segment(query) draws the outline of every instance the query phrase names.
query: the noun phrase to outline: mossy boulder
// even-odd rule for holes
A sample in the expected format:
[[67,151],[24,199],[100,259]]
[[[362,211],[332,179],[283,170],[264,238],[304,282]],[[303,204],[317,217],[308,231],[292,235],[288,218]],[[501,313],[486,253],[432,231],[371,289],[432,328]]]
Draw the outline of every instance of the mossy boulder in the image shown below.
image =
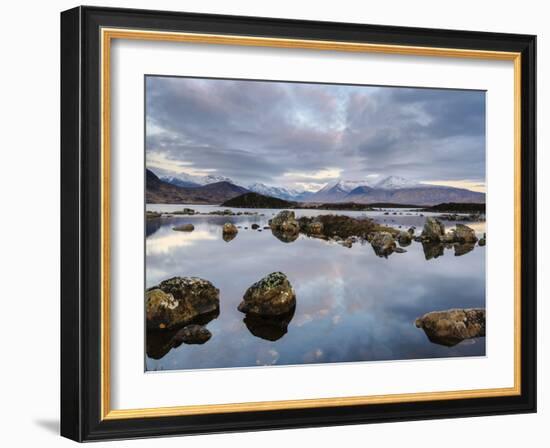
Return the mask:
[[219,310],[219,290],[208,281],[197,277],[173,277],[146,291],[146,314],[147,328],[160,330],[180,328],[192,322],[199,317]]
[[286,275],[280,272],[273,272],[252,285],[247,290],[244,295],[243,300],[238,307],[239,311],[244,313],[262,316],[275,316],[287,314],[296,306],[296,295]]
[[464,243],[475,243],[478,239],[475,233],[474,229],[470,228],[470,227],[463,224],[456,224],[455,235],[457,242]]
[[376,232],[374,236],[370,242],[376,254],[380,257],[386,257],[393,253],[396,248],[396,243],[394,237],[388,232]]
[[238,228],[233,224],[228,222],[224,224],[222,229],[222,233],[226,235],[236,235],[238,232]]
[[442,345],[449,346],[453,346],[466,339],[485,336],[486,320],[486,313],[484,308],[475,308],[471,309],[454,309],[443,311],[437,311],[428,313],[417,319],[415,323],[417,328],[422,328],[430,341]]
[[293,211],[283,210],[270,220],[270,225],[272,230],[278,231],[283,233],[294,234],[299,233],[300,227],[298,222],[295,217],[295,213]]
[[421,236],[422,240],[426,241],[435,242],[440,242],[441,238],[445,235],[445,227],[443,223],[438,219],[434,217],[428,217],[425,222]]

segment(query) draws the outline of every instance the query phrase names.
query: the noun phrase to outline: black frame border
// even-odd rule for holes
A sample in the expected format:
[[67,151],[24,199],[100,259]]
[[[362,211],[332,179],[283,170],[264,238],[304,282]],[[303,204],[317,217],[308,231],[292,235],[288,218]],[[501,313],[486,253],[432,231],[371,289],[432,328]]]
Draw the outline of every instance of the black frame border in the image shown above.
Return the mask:
[[[61,435],[77,441],[81,441],[306,427],[536,412],[536,63],[536,36],[526,35],[295,20],[81,6],[61,13]],[[240,35],[297,39],[305,39],[512,52],[521,53],[521,378],[521,395],[499,397],[384,404],[377,404],[271,411],[261,411],[113,420],[101,420],[101,246],[101,163],[100,156],[101,52],[100,31],[101,27]]]

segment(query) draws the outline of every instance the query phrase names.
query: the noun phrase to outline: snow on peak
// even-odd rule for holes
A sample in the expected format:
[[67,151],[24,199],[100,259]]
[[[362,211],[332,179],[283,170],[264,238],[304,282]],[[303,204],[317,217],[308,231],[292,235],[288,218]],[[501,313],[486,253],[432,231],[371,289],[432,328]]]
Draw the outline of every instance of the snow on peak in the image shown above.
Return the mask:
[[416,181],[414,181],[397,176],[389,176],[382,179],[374,185],[376,188],[387,189],[395,189],[408,188],[415,187],[419,185]]
[[181,173],[173,176],[164,176],[160,178],[167,182],[178,185],[179,184],[191,183],[201,185],[205,185],[214,183],[219,182],[224,182],[235,183],[229,178],[224,176],[216,175],[196,176],[185,173]]
[[275,197],[283,199],[292,199],[296,198],[304,193],[304,191],[296,189],[282,187],[270,186],[266,185],[262,183],[255,183],[248,186],[248,189],[254,192],[268,196]]
[[326,191],[330,190],[334,188],[335,189],[343,192],[348,193],[355,189],[355,188],[364,186],[367,187],[371,187],[371,182],[364,180],[339,180],[328,184],[319,191]]

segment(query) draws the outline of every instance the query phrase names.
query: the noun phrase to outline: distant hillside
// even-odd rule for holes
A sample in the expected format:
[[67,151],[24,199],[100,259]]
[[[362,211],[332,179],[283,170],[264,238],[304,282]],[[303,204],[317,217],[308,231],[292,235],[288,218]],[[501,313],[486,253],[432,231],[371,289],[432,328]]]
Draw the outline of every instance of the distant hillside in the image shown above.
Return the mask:
[[249,208],[273,208],[277,209],[282,208],[293,208],[298,204],[295,202],[287,201],[285,200],[263,195],[258,193],[249,192],[223,202],[222,206],[230,207]]
[[150,170],[146,170],[146,203],[169,204],[177,204],[181,203],[190,204],[219,204],[249,191],[242,187],[238,186],[226,181],[211,183],[206,185],[195,187],[182,187],[163,181]]
[[486,209],[485,203],[481,204],[467,203],[440,203],[442,204],[435,205],[426,209],[426,211],[436,212],[457,213],[485,213]]
[[357,211],[370,211],[374,208],[369,204],[360,204],[351,202],[341,203],[301,203],[297,208],[315,209],[320,210],[334,210]]
[[340,181],[334,184],[329,184],[306,199],[310,202],[328,203],[344,202],[370,204],[382,203],[401,204],[417,204],[421,206],[429,206],[445,202],[468,203],[485,203],[485,194],[464,189],[445,186],[428,185],[420,184],[401,178],[391,176],[371,186],[366,182],[360,182]]

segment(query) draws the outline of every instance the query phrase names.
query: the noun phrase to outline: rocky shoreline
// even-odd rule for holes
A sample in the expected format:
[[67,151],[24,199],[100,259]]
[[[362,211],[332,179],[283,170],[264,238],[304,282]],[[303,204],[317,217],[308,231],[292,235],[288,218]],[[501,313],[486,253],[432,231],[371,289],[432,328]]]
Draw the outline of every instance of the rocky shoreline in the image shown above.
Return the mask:
[[[266,227],[254,222],[249,229],[256,231],[271,230],[272,234],[282,242],[289,243],[296,241],[301,234],[311,238],[316,238],[336,243],[349,249],[356,243],[363,245],[370,244],[377,256],[386,258],[395,253],[405,253],[412,242],[421,242],[426,261],[443,256],[445,249],[454,249],[455,256],[461,256],[470,252],[477,246],[486,246],[486,235],[478,239],[473,228],[461,223],[456,223],[455,228],[447,231],[440,217],[430,216],[426,218],[421,233],[416,236],[416,227],[412,226],[405,230],[378,223],[373,218],[331,214],[296,218],[295,211],[283,210],[269,220]],[[222,239],[228,243],[236,238],[242,226],[238,226],[231,222],[225,222],[222,227]],[[261,216],[253,212],[242,212],[235,213],[230,210],[224,210],[205,214],[221,216],[238,216],[242,214]],[[174,231],[190,232],[194,231],[194,225],[188,222],[173,227]],[[185,208],[178,215],[200,215],[193,210]],[[148,219],[156,219],[165,216],[156,212],[148,212],[152,217]],[[249,230],[247,226],[243,230]],[[177,216],[173,214],[167,216]]]

